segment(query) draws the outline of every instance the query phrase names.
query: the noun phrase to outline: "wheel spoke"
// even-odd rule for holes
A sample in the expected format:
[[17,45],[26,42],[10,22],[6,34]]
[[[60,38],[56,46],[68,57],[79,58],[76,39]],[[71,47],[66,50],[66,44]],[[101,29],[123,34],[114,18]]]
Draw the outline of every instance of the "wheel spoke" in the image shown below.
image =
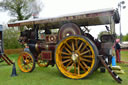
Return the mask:
[[85,68],[89,69],[91,67],[87,66],[87,65],[83,60],[82,63],[85,67]]
[[68,67],[72,62],[73,61],[68,61],[70,62],[65,66]]
[[28,63],[32,63],[33,61],[32,60],[28,60]]
[[25,70],[29,70],[28,69],[27,65],[24,66]]
[[69,73],[72,68],[74,64],[73,62],[72,65],[69,67],[68,71]]
[[85,54],[91,51],[89,50],[86,51],[82,53],[80,53],[80,56]]
[[30,64],[31,65],[33,65],[32,61]]
[[93,56],[91,55],[87,56],[89,55],[85,56],[87,55],[83,56],[80,57],[88,58],[93,58]]
[[71,56],[63,56],[62,59],[65,59],[69,58],[70,60]]
[[23,56],[22,60],[23,59],[24,62],[26,60],[26,56]]
[[77,50],[78,51],[79,51],[84,43],[82,42]]
[[65,47],[65,50],[70,54],[72,54],[70,50],[69,49]]
[[70,59],[66,60],[65,60],[62,62],[63,64],[72,60]]
[[88,45],[84,45],[84,46],[81,50],[82,53],[84,50],[87,46]]
[[23,63],[22,67],[25,68],[25,65]]
[[27,65],[27,69],[31,69],[31,66]]
[[78,47],[78,43],[77,39],[75,39],[75,44],[77,50]]
[[79,64],[82,69],[86,72],[86,70],[83,65],[79,62],[78,64]]
[[61,52],[61,54],[68,55],[72,55],[70,54],[65,52]]
[[74,44],[73,40],[72,43],[72,50],[75,51]]
[[90,63],[93,61],[82,58],[80,58],[81,61],[91,62]]
[[72,52],[72,49],[70,45],[66,42],[65,44]]

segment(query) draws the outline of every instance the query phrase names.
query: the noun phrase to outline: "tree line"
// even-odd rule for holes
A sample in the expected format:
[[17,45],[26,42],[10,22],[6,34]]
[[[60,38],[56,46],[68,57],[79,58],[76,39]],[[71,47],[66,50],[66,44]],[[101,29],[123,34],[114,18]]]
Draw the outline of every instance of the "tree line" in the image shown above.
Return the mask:
[[[1,0],[0,3],[0,12],[3,12],[8,11],[8,14],[13,18],[8,22],[13,22],[17,21],[24,20],[31,18],[33,18],[36,14],[37,16],[42,9],[43,7],[42,1],[41,3],[41,0]],[[4,48],[7,49],[14,49],[23,47],[19,44],[18,39],[20,35],[20,32],[24,30],[24,28],[22,27],[20,27],[17,29],[4,27]]]
[[3,38],[4,42],[4,49],[11,49],[22,48],[23,47],[18,41],[20,35],[20,31],[13,28],[8,28],[4,30],[3,36],[4,40]]
[[[122,35],[122,40],[124,41],[128,41],[128,32],[126,35]],[[120,38],[119,34],[118,36],[117,34],[117,38]]]

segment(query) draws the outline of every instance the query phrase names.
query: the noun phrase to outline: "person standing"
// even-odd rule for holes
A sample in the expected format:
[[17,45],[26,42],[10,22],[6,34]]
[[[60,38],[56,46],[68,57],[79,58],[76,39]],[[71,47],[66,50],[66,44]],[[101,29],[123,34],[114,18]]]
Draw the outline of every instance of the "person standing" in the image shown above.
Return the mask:
[[116,58],[116,62],[119,63],[120,63],[120,58],[121,60],[120,56],[120,52],[121,48],[119,42],[121,41],[118,39],[116,39],[116,42],[114,47],[115,47]]
[[25,45],[24,51],[26,52],[30,52],[29,47],[25,42],[24,47]]

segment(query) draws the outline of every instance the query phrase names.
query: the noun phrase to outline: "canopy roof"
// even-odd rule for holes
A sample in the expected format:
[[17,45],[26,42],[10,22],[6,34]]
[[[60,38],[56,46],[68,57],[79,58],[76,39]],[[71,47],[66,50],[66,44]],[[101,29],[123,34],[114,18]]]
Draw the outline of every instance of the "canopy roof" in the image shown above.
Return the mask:
[[110,24],[111,22],[111,18],[114,18],[112,19],[116,22],[114,23],[119,23],[119,19],[120,20],[118,11],[114,9],[103,9],[99,10],[96,10],[83,12],[79,13],[66,15],[58,17],[48,18],[38,19],[26,20],[13,22],[8,24],[8,27],[23,26],[31,25],[36,24],[38,24],[45,27],[47,26],[48,27],[58,27],[63,24],[69,22],[75,23],[81,26],[86,26],[99,25]]

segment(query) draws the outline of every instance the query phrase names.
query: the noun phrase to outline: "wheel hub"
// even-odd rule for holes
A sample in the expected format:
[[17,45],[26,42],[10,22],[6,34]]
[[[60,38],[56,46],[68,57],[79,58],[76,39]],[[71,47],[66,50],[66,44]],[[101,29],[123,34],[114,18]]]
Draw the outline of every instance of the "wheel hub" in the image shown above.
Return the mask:
[[77,53],[73,52],[71,57],[73,61],[76,61],[77,60],[79,55]]
[[29,62],[29,60],[24,60],[24,64],[27,65]]

